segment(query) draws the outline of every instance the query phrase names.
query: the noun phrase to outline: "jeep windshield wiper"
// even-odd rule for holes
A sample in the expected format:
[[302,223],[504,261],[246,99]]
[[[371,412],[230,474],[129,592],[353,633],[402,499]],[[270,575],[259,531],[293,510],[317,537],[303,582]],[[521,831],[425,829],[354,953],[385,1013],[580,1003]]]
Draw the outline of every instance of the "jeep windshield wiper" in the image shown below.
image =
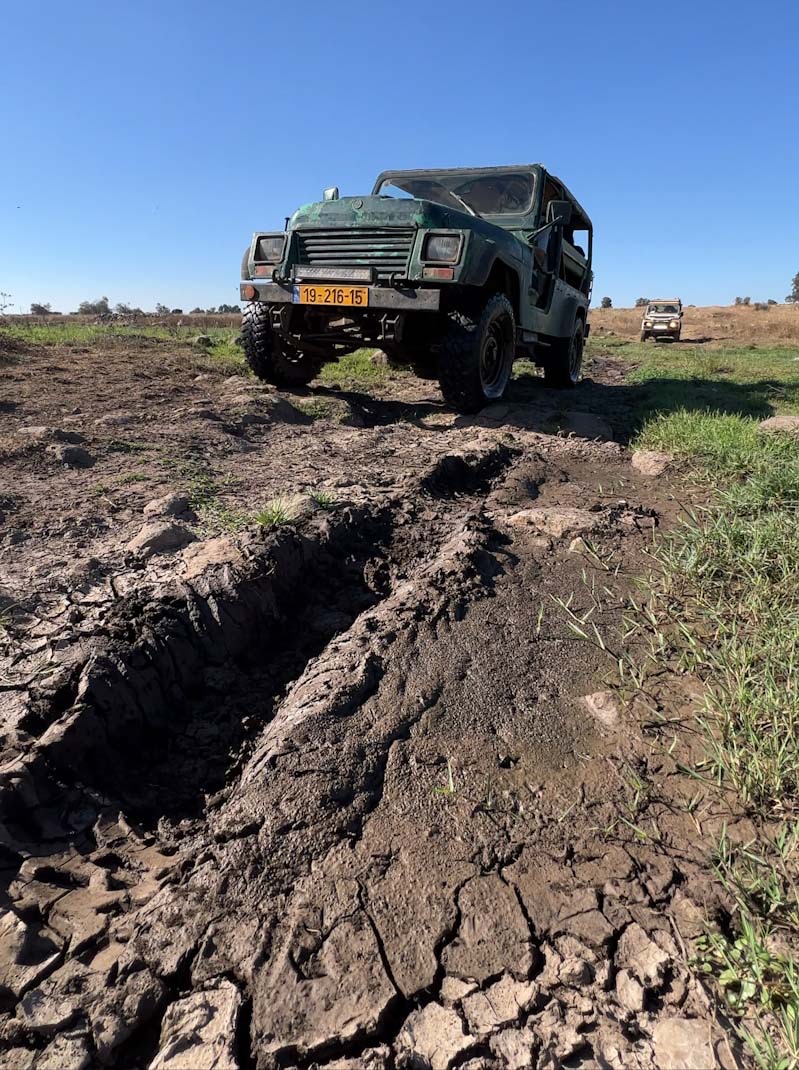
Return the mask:
[[478,217],[478,213],[469,205],[458,194],[453,191],[448,189],[446,192],[453,198],[459,202],[466,210],[470,214],[475,217]]

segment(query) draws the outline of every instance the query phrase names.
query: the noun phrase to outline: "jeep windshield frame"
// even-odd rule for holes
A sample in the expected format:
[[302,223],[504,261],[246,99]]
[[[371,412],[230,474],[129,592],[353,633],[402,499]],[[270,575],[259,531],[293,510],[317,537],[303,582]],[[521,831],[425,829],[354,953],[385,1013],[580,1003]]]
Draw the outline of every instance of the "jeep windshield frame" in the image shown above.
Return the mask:
[[509,220],[528,216],[533,212],[537,193],[537,172],[529,167],[509,167],[503,168],[435,170],[423,171],[384,172],[378,177],[372,195],[392,196],[383,191],[388,187],[392,187],[416,199],[428,201],[463,212],[469,210],[481,218]]

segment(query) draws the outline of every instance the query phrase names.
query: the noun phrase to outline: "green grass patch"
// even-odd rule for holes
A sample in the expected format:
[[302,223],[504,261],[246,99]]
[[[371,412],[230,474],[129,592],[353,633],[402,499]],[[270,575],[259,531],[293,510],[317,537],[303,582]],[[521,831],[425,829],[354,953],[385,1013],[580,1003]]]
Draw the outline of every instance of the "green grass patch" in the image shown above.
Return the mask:
[[297,400],[293,402],[295,408],[313,420],[328,419],[333,418],[335,411],[334,406],[327,400],[320,398],[313,398],[306,400]]
[[195,366],[202,371],[218,372],[227,376],[235,375],[250,376],[251,372],[246,362],[242,348],[237,345],[235,341],[237,334],[228,330],[224,335],[215,337],[208,332],[213,344],[202,349],[198,346],[198,352],[193,362]]
[[341,357],[338,362],[323,365],[319,375],[319,381],[329,384],[337,384],[345,388],[384,381],[394,378],[408,377],[411,373],[401,369],[393,368],[385,364],[373,362],[372,357],[375,350],[364,348]]
[[520,379],[530,377],[538,377],[539,371],[536,365],[531,361],[525,359],[521,359],[514,362],[512,370],[512,379]]
[[128,340],[133,341],[142,338],[170,341],[189,342],[200,335],[207,335],[215,344],[234,339],[237,333],[228,326],[213,326],[200,328],[190,323],[179,326],[149,324],[144,322],[136,324],[100,323],[83,323],[71,321],[43,323],[32,321],[28,323],[3,324],[3,329],[7,336],[25,343],[41,346],[78,345],[93,345],[109,341]]
[[270,499],[265,505],[254,517],[255,521],[265,528],[275,528],[291,522],[297,518],[299,514],[301,502],[298,497],[286,497],[281,496]]
[[798,414],[799,408],[799,348],[734,346],[724,347],[695,346],[679,344],[632,343],[617,339],[591,339],[587,352],[592,357],[608,350],[630,364],[627,382],[630,387],[631,403],[645,420],[658,413],[689,409],[693,411],[763,418],[777,412]]
[[696,772],[707,782],[734,791],[760,830],[756,842],[736,848],[722,835],[715,861],[717,872],[737,901],[735,935],[708,934],[700,964],[717,978],[746,1044],[759,1065],[770,1070],[799,1066],[799,689],[799,439],[786,434],[763,434],[757,424],[765,415],[799,412],[799,368],[793,350],[725,348],[704,352],[661,346],[637,347],[629,380],[660,385],[665,391],[664,411],[645,418],[635,445],[679,454],[710,489],[710,501],[658,544],[656,571],[650,579],[646,627],[655,632],[659,654],[704,680],[706,697],[697,719],[706,744],[706,757]]
[[166,454],[161,462],[170,473],[188,498],[191,507],[197,515],[200,531],[208,536],[222,532],[233,534],[242,530],[254,522],[252,515],[243,510],[231,507],[224,499],[224,492],[231,482],[229,477],[219,480],[200,459],[189,457],[180,458]]
[[228,326],[212,326],[201,328],[190,323],[181,325],[125,324],[89,324],[66,321],[62,323],[33,323],[4,325],[3,330],[12,344],[37,346],[98,347],[105,345],[129,344],[134,346],[143,339],[190,346],[194,339],[205,336],[211,344],[194,345],[190,364],[199,371],[231,375],[250,375],[242,350],[236,343],[238,331]]
[[311,493],[311,500],[320,508],[329,511],[335,508],[338,501],[335,495],[330,492],[322,490],[318,490]]
[[127,454],[137,453],[146,451],[149,447],[144,443],[133,440],[114,438],[107,443],[107,449],[112,452]]

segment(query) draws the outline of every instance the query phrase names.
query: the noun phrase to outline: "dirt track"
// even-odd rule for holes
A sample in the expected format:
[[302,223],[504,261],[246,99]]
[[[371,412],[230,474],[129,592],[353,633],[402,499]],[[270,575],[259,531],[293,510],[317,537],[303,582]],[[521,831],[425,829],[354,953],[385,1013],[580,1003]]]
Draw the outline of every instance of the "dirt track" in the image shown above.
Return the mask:
[[[671,742],[697,697],[666,673],[633,699],[608,691],[617,656],[625,650],[621,609],[655,528],[675,521],[679,481],[637,473],[624,446],[629,416],[620,369],[600,357],[582,388],[565,398],[528,379],[479,418],[456,418],[442,408],[431,385],[408,378],[381,383],[370,393],[314,387],[304,396],[280,395],[244,377],[192,376],[188,348],[110,343],[106,351],[23,353],[0,370],[6,423],[0,592],[10,609],[3,664],[3,922],[0,1039],[8,1066],[309,1067],[735,1066],[722,1022],[686,964],[706,913],[723,920],[725,905],[706,872],[706,847],[725,818],[680,770],[690,736]],[[296,522],[273,530],[218,531],[276,494],[298,496]],[[596,626],[609,651],[577,638],[558,599]],[[162,498],[187,493],[189,505]]]

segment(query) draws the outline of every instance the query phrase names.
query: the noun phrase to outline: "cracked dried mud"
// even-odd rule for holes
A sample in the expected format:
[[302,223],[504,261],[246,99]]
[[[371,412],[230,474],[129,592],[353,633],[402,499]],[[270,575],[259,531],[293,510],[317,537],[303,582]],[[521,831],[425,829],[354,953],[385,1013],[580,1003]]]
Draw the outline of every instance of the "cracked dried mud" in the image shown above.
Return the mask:
[[[109,341],[87,351],[29,350],[1,368],[4,418],[0,589],[6,632],[2,650],[0,1061],[9,1067],[298,1068],[734,1067],[740,1060],[717,1008],[688,965],[695,939],[729,907],[707,869],[706,850],[721,822],[742,838],[747,827],[709,797],[699,818],[690,805],[697,788],[682,771],[692,739],[674,728],[689,717],[697,696],[666,673],[644,697],[614,689],[615,656],[623,647],[622,608],[655,530],[674,524],[684,492],[669,470],[654,478],[631,465],[622,374],[609,358],[595,357],[588,382],[567,397],[530,378],[515,382],[506,401],[471,419],[449,414],[427,383],[402,377],[343,392],[316,384],[300,395],[282,394],[244,377],[191,372],[191,354],[177,343]],[[288,521],[271,528],[247,521],[275,497],[292,503]],[[561,604],[590,619],[613,654],[577,637]],[[80,463],[63,455],[63,444],[83,450]]]

